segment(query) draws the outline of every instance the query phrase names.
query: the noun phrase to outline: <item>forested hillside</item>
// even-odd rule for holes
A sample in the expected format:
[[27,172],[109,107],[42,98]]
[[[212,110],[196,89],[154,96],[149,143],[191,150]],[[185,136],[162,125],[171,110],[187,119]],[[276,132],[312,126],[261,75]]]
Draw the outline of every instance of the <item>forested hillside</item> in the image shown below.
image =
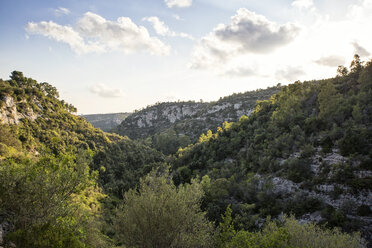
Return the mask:
[[316,81],[296,82],[287,86],[267,100],[258,102],[252,114],[248,117],[244,116],[236,123],[226,123],[215,132],[209,131],[200,137],[199,142],[179,151],[174,159],[174,179],[176,183],[188,182],[196,176],[204,178],[206,194],[202,205],[211,220],[219,220],[228,205],[232,208],[236,226],[246,229],[258,228],[268,215],[274,217],[286,213],[291,213],[304,222],[312,221],[332,227],[340,227],[346,231],[362,231],[365,237],[372,237],[372,112],[372,63],[368,62],[364,67],[356,55],[349,71],[343,67],[339,67],[338,76],[334,78]]
[[98,128],[102,130],[103,131],[108,132],[110,131],[117,126],[131,114],[132,113],[113,113],[111,114],[96,114],[82,115],[80,116],[84,118],[96,128]]
[[[108,247],[112,244],[111,239],[104,234],[103,208],[105,209],[104,201],[110,199],[105,193],[114,192],[121,197],[124,191],[137,184],[140,177],[151,171],[152,167],[164,160],[162,154],[128,139],[114,134],[105,133],[95,128],[84,119],[74,114],[77,111],[75,107],[58,99],[58,89],[47,83],[40,83],[30,78],[24,77],[21,72],[13,71],[8,81],[0,80],[0,243],[0,247],[102,247]],[[117,147],[123,147],[123,153],[114,161],[123,168],[116,168],[114,173],[109,163],[99,163],[105,158],[117,156]],[[107,187],[104,179],[117,172],[119,171]],[[136,172],[133,174],[124,174],[131,170]],[[147,167],[140,171],[141,166]]]
[[184,147],[197,141],[200,135],[208,130],[216,131],[216,128],[225,121],[238,121],[242,115],[249,115],[253,110],[257,100],[265,100],[280,90],[280,84],[279,86],[236,94],[222,98],[215,102],[174,102],[160,103],[135,112],[127,118],[118,126],[113,131],[121,135],[129,137],[133,139],[142,139],[146,144],[159,150],[166,154],[173,154],[177,151],[178,147]]
[[95,128],[83,118],[75,114],[76,108],[58,99],[58,90],[48,83],[39,83],[17,71],[13,72],[9,80],[0,80],[0,247],[55,248],[163,247],[188,248],[214,247],[221,248],[304,248],[365,248],[372,235],[372,62],[364,63],[356,55],[349,69],[340,66],[337,77],[323,80],[301,82],[230,96],[213,103],[162,103],[140,111],[128,117],[118,128],[137,141],[120,135],[107,133]]
[[[82,118],[74,114],[77,108],[58,99],[59,95],[57,89],[48,83],[38,83],[33,79],[24,77],[21,72],[14,71],[11,76],[11,79],[7,81],[0,80],[0,121],[2,125],[2,134],[0,137],[2,145],[0,156],[5,156],[19,151],[39,153],[44,150],[50,151],[56,154],[62,151],[66,151],[71,148],[75,149],[101,149],[113,141],[124,139],[118,135],[108,134],[94,128],[86,121]],[[13,147],[17,147],[22,148],[14,150]]]

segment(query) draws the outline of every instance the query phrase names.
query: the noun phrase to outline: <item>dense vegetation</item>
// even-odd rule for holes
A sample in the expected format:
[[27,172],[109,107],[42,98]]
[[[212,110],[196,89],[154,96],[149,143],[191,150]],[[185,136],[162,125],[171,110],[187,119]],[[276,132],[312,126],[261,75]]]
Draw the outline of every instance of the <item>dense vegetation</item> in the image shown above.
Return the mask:
[[138,189],[132,189],[124,194],[125,204],[117,210],[118,214],[115,223],[119,240],[129,247],[213,247],[213,225],[205,219],[205,213],[200,210],[200,202],[203,195],[203,190],[201,184],[195,180],[188,184],[175,186],[168,172],[168,168],[160,168],[150,172],[140,183]]
[[312,223],[301,224],[292,217],[282,216],[276,221],[268,220],[262,231],[252,232],[241,230],[236,231],[234,227],[231,215],[231,208],[228,206],[220,224],[221,230],[217,238],[218,247],[229,248],[297,248],[303,247],[320,248],[328,247],[331,248],[354,248],[361,247],[364,243],[356,233],[352,236],[342,233],[337,229],[331,229],[325,230]]
[[[233,210],[237,226],[247,229],[254,229],[267,215],[276,216],[283,212],[295,214],[298,218],[305,214],[320,211],[323,222],[330,226],[337,226],[347,230],[359,230],[363,226],[367,226],[366,235],[371,233],[369,222],[365,222],[357,215],[370,215],[371,211],[362,204],[369,205],[368,200],[364,203],[357,203],[352,200],[337,208],[328,203],[342,194],[357,195],[363,192],[368,195],[372,188],[371,180],[372,148],[372,62],[368,62],[364,67],[356,55],[350,67],[350,72],[345,72],[346,68],[338,69],[343,73],[334,78],[320,81],[296,82],[285,87],[277,94],[272,96],[269,100],[258,102],[255,110],[249,118],[243,115],[237,123],[226,123],[214,133],[210,131],[200,137],[199,142],[184,149],[180,149],[174,161],[176,183],[188,182],[195,176],[206,176],[208,180],[203,206],[211,220],[218,220],[229,204]],[[296,191],[277,190],[274,180],[288,182],[298,188]],[[328,195],[317,194],[320,185],[331,185],[333,189]],[[342,157],[341,161],[327,162],[325,158],[335,156]],[[361,209],[367,209],[365,213],[361,214]],[[324,199],[332,198],[327,203]]]
[[238,121],[241,115],[250,113],[254,107],[257,100],[265,100],[280,90],[281,86],[277,86],[236,94],[222,98],[214,102],[196,102],[192,101],[186,102],[176,102],[158,103],[136,112],[131,115],[118,126],[113,129],[114,132],[124,136],[139,140],[147,145],[160,151],[166,155],[175,154],[179,147],[184,147],[197,141],[200,135],[208,130],[216,131],[217,126],[221,125],[225,121]]
[[[367,238],[370,230],[364,220],[371,216],[368,194],[371,190],[372,136],[372,61],[364,65],[356,55],[349,70],[340,67],[338,77],[321,81],[299,82],[283,87],[268,100],[259,101],[250,117],[243,116],[236,123],[228,122],[201,135],[196,143],[192,136],[180,135],[185,122],[177,122],[169,129],[157,131],[146,140],[135,142],[126,137],[106,133],[94,128],[82,118],[73,114],[77,109],[58,99],[58,90],[46,83],[39,83],[15,71],[7,81],[0,80],[0,220],[0,246],[33,247],[232,247],[316,248],[321,247],[367,247],[359,233],[347,234],[342,232],[361,231]],[[365,204],[338,198],[345,193],[350,199],[365,192],[368,198]],[[321,216],[317,224],[327,224],[320,227],[305,220],[304,216],[319,212]],[[331,185],[333,189],[329,192],[330,202],[321,197],[321,187]],[[296,190],[277,189],[283,181]],[[342,202],[341,206],[334,206],[333,202]],[[231,98],[220,99],[228,103]],[[229,116],[230,106],[224,115]],[[302,225],[295,218],[307,223]],[[145,145],[157,147],[158,151]],[[167,157],[161,153],[174,154]],[[293,214],[287,218],[283,213]],[[247,97],[243,94],[233,97]]]
[[2,114],[9,121],[2,119],[1,122],[7,124],[10,120],[19,125],[2,126],[1,131],[3,134],[0,138],[1,145],[0,150],[0,157],[9,155],[12,151],[12,147],[20,147],[23,151],[27,152],[47,150],[55,154],[73,149],[90,149],[92,150],[101,149],[113,141],[117,141],[123,139],[120,136],[106,133],[92,127],[88,122],[72,113],[76,112],[76,108],[70,104],[58,99],[59,94],[56,88],[47,83],[38,83],[33,79],[24,77],[21,72],[15,71],[11,74],[11,79],[6,81],[0,80],[0,107]]
[[[109,208],[116,198],[122,198],[123,192],[136,185],[141,177],[163,160],[163,156],[158,152],[117,135],[105,133],[95,128],[82,118],[73,114],[77,110],[72,106],[58,99],[58,90],[46,83],[38,83],[32,79],[24,77],[21,72],[14,71],[8,81],[0,80],[0,112],[1,116],[0,137],[0,247],[4,240],[3,233],[7,234],[4,241],[9,245],[11,241],[18,247],[108,247],[112,242],[110,238],[104,235],[103,229],[111,230],[105,224],[105,220],[111,220],[104,213],[113,214]],[[109,162],[117,156],[120,160],[117,165],[122,167],[111,168]],[[140,172],[140,166],[146,167]]]

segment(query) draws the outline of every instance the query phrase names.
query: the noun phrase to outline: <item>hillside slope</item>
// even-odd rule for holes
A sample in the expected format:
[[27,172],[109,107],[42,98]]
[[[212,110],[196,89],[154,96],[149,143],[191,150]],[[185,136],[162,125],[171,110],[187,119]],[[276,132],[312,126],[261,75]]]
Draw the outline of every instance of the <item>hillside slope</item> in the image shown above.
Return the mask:
[[174,130],[178,136],[186,135],[194,142],[204,132],[210,129],[214,130],[225,121],[237,121],[243,115],[249,115],[253,108],[257,100],[261,100],[268,99],[270,96],[278,91],[281,87],[272,87],[264,90],[259,90],[236,94],[222,98],[219,101],[207,103],[199,102],[172,102],[156,104],[134,113],[124,120],[114,131],[120,135],[127,136],[133,139],[146,138],[152,135]]
[[[21,72],[13,71],[10,80],[4,81],[0,79],[0,159],[15,156],[28,156],[37,157],[41,154],[56,154],[73,152],[90,149],[94,154],[94,161],[90,164],[91,168],[100,171],[99,180],[106,193],[112,192],[112,185],[119,185],[120,190],[116,190],[116,196],[121,198],[123,189],[120,185],[125,181],[125,191],[134,186],[138,179],[152,168],[151,164],[163,161],[163,154],[131,140],[126,137],[122,137],[116,134],[106,133],[99,129],[95,128],[83,118],[74,114],[77,108],[58,99],[58,92],[56,88],[47,83],[39,83],[30,78],[24,77]],[[111,181],[103,181],[107,176],[111,177],[112,170],[116,171],[115,178]],[[136,171],[135,175],[131,172],[130,177],[124,179],[126,170],[131,171]],[[147,168],[144,172],[140,173],[141,166]],[[109,182],[110,190],[106,186]],[[121,171],[118,174],[119,167]]]
[[48,83],[39,83],[32,79],[24,77],[21,72],[13,71],[10,80],[5,81],[0,80],[0,121],[3,132],[7,132],[9,136],[2,136],[0,142],[3,143],[1,156],[6,156],[7,146],[11,151],[12,144],[6,145],[5,139],[12,137],[21,142],[22,147],[25,152],[31,151],[37,153],[43,150],[49,150],[57,154],[57,153],[65,151],[72,147],[92,150],[101,149],[112,142],[124,139],[117,135],[105,133],[98,129],[96,129],[84,119],[74,114],[77,108],[58,99],[59,95],[57,89]]
[[356,55],[348,73],[344,70],[335,78],[317,81],[297,82],[282,88],[279,92],[268,100],[259,102],[249,117],[243,116],[238,122],[226,124],[215,133],[209,132],[201,137],[197,143],[179,151],[173,162],[176,183],[186,182],[196,176],[203,177],[207,194],[203,204],[210,218],[219,220],[221,215],[230,203],[235,215],[236,225],[247,229],[259,227],[268,215],[275,217],[283,213],[291,213],[304,222],[313,221],[339,227],[347,231],[361,231],[366,239],[372,237],[372,83],[372,60],[364,66]]
[[[104,229],[103,210],[110,201],[122,197],[123,192],[135,186],[143,175],[163,162],[163,154],[120,135],[106,133],[95,128],[83,118],[76,115],[76,108],[58,99],[58,89],[47,83],[40,83],[30,78],[24,77],[21,72],[13,71],[9,80],[0,80],[0,247],[60,247],[82,248],[87,247],[112,247],[112,242]],[[109,216],[113,217],[113,210]]]

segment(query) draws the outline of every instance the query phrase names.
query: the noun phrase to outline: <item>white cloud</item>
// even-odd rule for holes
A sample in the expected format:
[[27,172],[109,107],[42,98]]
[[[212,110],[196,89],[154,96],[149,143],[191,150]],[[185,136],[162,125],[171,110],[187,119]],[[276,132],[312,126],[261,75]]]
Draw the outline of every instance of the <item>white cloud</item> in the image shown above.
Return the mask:
[[320,65],[332,67],[336,67],[340,65],[344,65],[346,61],[345,62],[345,58],[340,56],[335,55],[332,55],[328,56],[322,57],[314,61],[316,63]]
[[352,46],[353,44],[355,54],[361,55],[359,56],[361,57],[367,57],[371,55],[371,53],[367,51],[364,47],[361,46],[358,42],[354,41],[353,43],[352,41]]
[[300,9],[309,9],[314,7],[314,5],[313,0],[296,0],[292,2],[292,6],[293,6]]
[[151,23],[155,31],[158,35],[165,36],[177,37],[188,38],[192,40],[193,40],[193,37],[191,35],[184,33],[180,33],[172,31],[169,28],[163,21],[160,21],[158,17],[154,16],[150,17],[146,17],[142,19]]
[[160,36],[165,36],[171,33],[172,33],[169,29],[169,28],[164,22],[160,21],[158,17],[153,16],[151,17],[147,17],[143,18],[143,20],[150,22],[152,25],[157,34],[162,35]]
[[142,26],[138,26],[127,17],[119,17],[116,22],[107,20],[99,15],[89,12],[88,12],[77,22],[77,29],[79,33],[86,37],[95,39],[109,49],[114,50],[121,50],[128,53],[146,50],[152,54],[165,55],[169,53],[169,47],[167,46],[158,39],[150,36],[146,28]]
[[99,96],[106,98],[114,98],[123,97],[124,95],[123,91],[119,89],[110,88],[104,84],[96,84],[90,88],[90,92],[91,92]]
[[49,38],[57,41],[66,43],[70,46],[72,50],[78,54],[81,54],[91,52],[100,52],[105,51],[103,47],[95,42],[90,42],[86,43],[79,33],[69,26],[62,26],[51,21],[47,22],[43,21],[39,23],[29,22],[25,28],[28,34],[37,34],[45,36]]
[[266,53],[270,52],[276,48],[291,42],[296,36],[298,34],[299,28],[292,24],[279,25],[269,21],[263,16],[250,11],[246,9],[239,9],[237,15],[232,17],[232,23],[228,25],[220,25],[213,31],[217,38],[224,42],[231,42],[237,44],[243,52]]
[[102,52],[111,50],[115,51],[117,50],[126,53],[131,53],[135,52],[146,51],[152,54],[161,55],[165,55],[169,54],[170,48],[158,39],[150,36],[146,28],[142,26],[138,26],[127,17],[120,17],[115,21],[110,21],[94,13],[87,12],[77,23],[75,28],[68,26],[62,26],[51,21],[37,23],[31,22],[27,24],[26,31],[30,34],[40,34],[55,40],[66,43],[78,54],[82,54],[92,52]]
[[70,10],[66,8],[62,7],[58,7],[57,9],[54,9],[54,12],[56,16],[68,15],[70,14]]
[[[353,53],[358,53],[365,61],[372,53],[372,36],[367,31],[372,21],[372,0],[360,0],[353,3],[344,8],[340,8],[332,13],[321,4],[317,9],[313,4],[302,2],[301,13],[294,8],[285,10],[290,11],[296,25],[274,23],[261,16],[246,10],[233,16],[230,24],[220,24],[210,33],[204,36],[194,48],[193,54],[189,67],[199,69],[207,69],[209,73],[217,75],[223,74],[235,77],[250,77],[251,83],[264,82],[280,82],[284,83],[297,80],[308,80],[325,78],[335,76],[337,65],[344,65],[352,60]],[[326,7],[332,7],[330,2]],[[287,30],[282,33],[278,30]],[[336,4],[336,0],[331,3]]]
[[231,23],[227,25],[223,24],[219,24],[213,31],[201,39],[194,51],[191,66],[193,68],[201,68],[213,66],[217,63],[225,63],[232,58],[248,53],[255,54],[266,54],[293,41],[299,33],[300,28],[293,24],[289,23],[282,25],[269,21],[266,17],[259,15],[244,8],[238,10],[236,15],[231,18]]
[[184,8],[189,7],[192,5],[192,0],[165,0],[165,2],[169,9],[170,8],[176,7],[180,8]]

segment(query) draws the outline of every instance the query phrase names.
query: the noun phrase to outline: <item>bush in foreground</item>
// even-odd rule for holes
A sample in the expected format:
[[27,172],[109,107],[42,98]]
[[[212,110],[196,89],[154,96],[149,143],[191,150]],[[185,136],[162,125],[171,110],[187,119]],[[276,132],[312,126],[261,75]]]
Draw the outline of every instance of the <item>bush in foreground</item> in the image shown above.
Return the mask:
[[343,233],[338,229],[324,229],[312,223],[306,224],[302,224],[300,223],[292,217],[284,216],[278,223],[274,221],[269,221],[261,232],[252,232],[241,230],[235,232],[232,221],[230,208],[228,208],[223,218],[223,222],[219,224],[221,231],[218,240],[218,246],[221,248],[363,248],[367,246],[361,238],[359,233],[349,234]]
[[124,194],[124,199],[125,203],[122,208],[118,210],[115,224],[119,241],[127,247],[139,247],[143,248],[158,247],[186,248],[191,247],[213,247],[213,240],[212,236],[213,228],[211,223],[206,220],[205,213],[200,210],[200,204],[203,193],[201,184],[195,180],[190,184],[186,184],[176,187],[173,182],[167,171],[163,172],[153,170],[153,171],[141,180],[138,189],[134,189],[130,190]]

